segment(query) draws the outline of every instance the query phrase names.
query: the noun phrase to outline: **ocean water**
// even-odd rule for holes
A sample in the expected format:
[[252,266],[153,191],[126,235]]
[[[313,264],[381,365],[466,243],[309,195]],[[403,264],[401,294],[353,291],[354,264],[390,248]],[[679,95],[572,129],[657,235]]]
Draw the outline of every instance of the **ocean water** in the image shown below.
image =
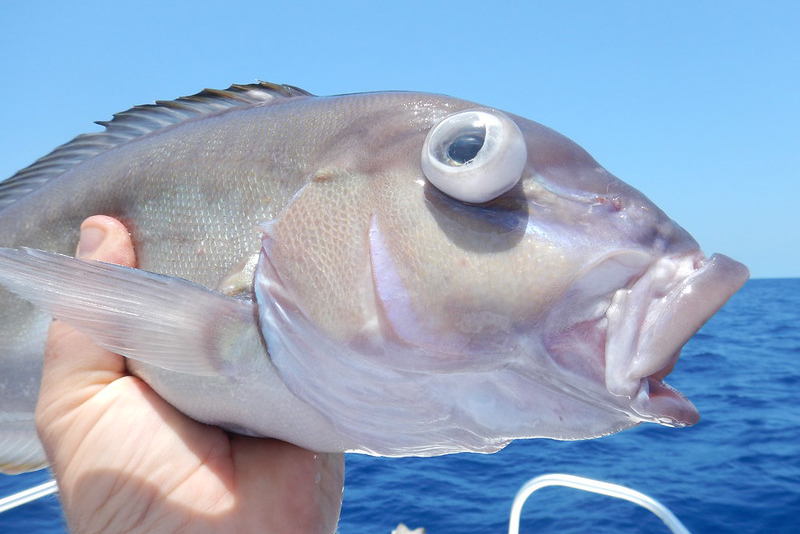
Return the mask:
[[[429,534],[505,533],[512,499],[518,488],[529,479],[545,473],[558,472],[586,476],[624,485],[651,495],[669,507],[693,533],[757,533],[786,534],[800,532],[800,279],[751,280],[687,345],[669,382],[694,400],[702,415],[701,423],[688,429],[671,429],[649,424],[598,440],[571,442],[536,440],[516,442],[495,455],[462,454],[437,458],[386,459],[350,455],[347,460],[347,482],[339,531],[343,534],[388,534],[400,521],[413,528],[423,526]],[[565,488],[548,488],[535,493],[523,509],[521,533],[650,533],[669,532],[651,513],[628,503]],[[52,534],[64,532],[57,499],[50,497],[0,515],[0,533]],[[13,477],[0,476],[0,497],[47,479],[46,472]]]

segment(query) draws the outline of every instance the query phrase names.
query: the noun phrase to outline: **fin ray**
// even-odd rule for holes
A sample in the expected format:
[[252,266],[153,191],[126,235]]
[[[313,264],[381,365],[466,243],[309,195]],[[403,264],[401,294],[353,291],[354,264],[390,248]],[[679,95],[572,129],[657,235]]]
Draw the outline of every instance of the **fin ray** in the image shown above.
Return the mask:
[[36,430],[32,413],[22,414],[0,413],[0,473],[14,474],[41,469],[47,465],[47,460]]
[[215,114],[236,107],[265,105],[290,98],[314,96],[307,92],[294,86],[274,84],[262,81],[254,84],[235,84],[224,90],[206,89],[194,95],[182,97],[171,101],[157,101],[153,104],[140,105],[114,115],[111,121],[97,121],[100,125],[106,127],[104,131],[80,135],[0,183],[0,209],[29,194],[83,161],[136,138],[161,129],[196,117]]
[[247,372],[248,359],[264,354],[259,337],[253,302],[231,298],[186,280],[91,260],[80,260],[58,254],[30,249],[0,248],[0,283],[22,298],[29,301],[88,335],[101,346],[130,358],[177,372],[202,376],[227,375],[232,376]]

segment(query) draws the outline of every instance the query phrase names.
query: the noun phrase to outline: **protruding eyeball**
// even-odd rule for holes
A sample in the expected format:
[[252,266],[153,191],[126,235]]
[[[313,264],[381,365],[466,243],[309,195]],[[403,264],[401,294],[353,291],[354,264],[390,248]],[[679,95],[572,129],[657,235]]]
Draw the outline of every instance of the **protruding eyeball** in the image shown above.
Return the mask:
[[429,182],[442,192],[458,200],[469,203],[482,203],[494,199],[513,187],[520,179],[527,160],[527,151],[522,132],[510,118],[500,112],[492,110],[466,110],[446,117],[429,132],[424,144],[421,157],[422,169]]

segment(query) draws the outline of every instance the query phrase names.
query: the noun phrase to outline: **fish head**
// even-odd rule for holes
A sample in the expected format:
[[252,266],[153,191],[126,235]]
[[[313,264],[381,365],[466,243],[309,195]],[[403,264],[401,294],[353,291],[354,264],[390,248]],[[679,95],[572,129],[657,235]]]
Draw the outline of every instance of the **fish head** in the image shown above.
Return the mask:
[[384,104],[349,126],[342,144],[329,145],[329,155],[282,214],[264,226],[264,246],[255,281],[262,327],[273,362],[292,391],[324,413],[360,446],[353,450],[381,455],[428,455],[462,451],[493,452],[515,438],[581,439],[609,434],[645,421],[674,426],[692,425],[699,417],[692,403],[664,382],[685,343],[748,278],[747,268],[722,255],[705,258],[694,239],[643,195],[608,172],[574,142],[537,123],[490,108],[445,98],[408,95],[393,107]]

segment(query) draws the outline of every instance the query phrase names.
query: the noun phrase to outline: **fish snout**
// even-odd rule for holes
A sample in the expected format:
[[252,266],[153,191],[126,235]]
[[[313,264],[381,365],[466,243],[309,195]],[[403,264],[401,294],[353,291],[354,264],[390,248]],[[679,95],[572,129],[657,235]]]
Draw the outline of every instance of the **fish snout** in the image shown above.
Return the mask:
[[697,241],[681,226],[671,219],[657,206],[644,195],[626,184],[620,182],[619,186],[621,190],[618,194],[608,198],[605,202],[610,206],[621,225],[621,235],[627,235],[629,239],[639,247],[656,255],[687,255],[698,252],[700,247]]

